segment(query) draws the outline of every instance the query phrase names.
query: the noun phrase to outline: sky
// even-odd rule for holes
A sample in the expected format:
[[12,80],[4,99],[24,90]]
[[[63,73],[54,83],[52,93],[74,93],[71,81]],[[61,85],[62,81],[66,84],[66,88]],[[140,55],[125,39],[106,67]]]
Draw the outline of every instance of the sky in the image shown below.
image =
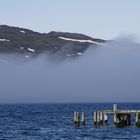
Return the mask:
[[140,7],[139,9],[140,1],[138,0],[68,0],[70,1],[64,0],[0,0],[0,24],[5,24],[9,25],[22,27],[31,29],[40,32],[58,31],[73,32],[82,33],[93,37],[107,39],[111,39],[117,36],[123,35],[127,35],[129,34],[135,36],[140,41],[140,27],[139,29],[140,21]]

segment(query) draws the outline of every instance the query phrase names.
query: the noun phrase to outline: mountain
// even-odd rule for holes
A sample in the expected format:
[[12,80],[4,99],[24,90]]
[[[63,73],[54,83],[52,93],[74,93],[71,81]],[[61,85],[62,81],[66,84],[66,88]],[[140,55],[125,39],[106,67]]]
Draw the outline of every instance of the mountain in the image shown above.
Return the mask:
[[3,53],[9,54],[16,53],[24,57],[24,58],[28,58],[32,57],[37,56],[42,53],[48,53],[53,55],[57,55],[55,54],[65,57],[74,57],[82,55],[88,47],[92,45],[92,47],[97,47],[101,45],[106,42],[105,40],[93,38],[85,35],[76,33],[58,32],[53,31],[48,33],[43,33],[35,32],[31,30],[23,28],[15,27],[4,25],[0,25],[0,51],[1,55]]

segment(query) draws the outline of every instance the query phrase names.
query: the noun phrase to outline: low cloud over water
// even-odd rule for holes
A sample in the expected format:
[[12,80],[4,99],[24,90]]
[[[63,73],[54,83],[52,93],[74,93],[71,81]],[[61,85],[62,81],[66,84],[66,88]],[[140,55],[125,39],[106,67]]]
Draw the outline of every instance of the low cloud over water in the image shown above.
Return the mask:
[[[25,63],[12,64],[6,63],[4,61],[0,63],[0,103],[11,103],[38,102],[36,103],[45,102],[108,102],[138,102],[140,97],[140,44],[134,42],[134,41],[127,38],[119,38],[114,41],[108,42],[104,46],[97,48],[92,49],[92,46],[87,50],[83,56],[76,59],[61,61],[51,61],[50,57],[48,58],[44,55]],[[18,58],[15,54],[14,58],[17,62]]]

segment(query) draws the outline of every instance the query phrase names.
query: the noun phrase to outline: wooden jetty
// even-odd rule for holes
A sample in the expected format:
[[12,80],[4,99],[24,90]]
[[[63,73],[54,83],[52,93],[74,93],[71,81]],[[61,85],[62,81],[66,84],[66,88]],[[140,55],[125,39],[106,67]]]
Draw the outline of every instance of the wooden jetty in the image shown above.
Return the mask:
[[[108,119],[108,115],[113,115],[114,117],[114,125],[117,127],[121,127],[130,126],[131,124],[131,115],[134,115],[135,119],[135,125],[136,127],[140,127],[140,110],[122,110],[118,109],[117,104],[114,104],[113,107],[113,109],[107,110],[103,110],[95,111],[93,117],[94,122],[94,126],[98,126],[102,125],[107,124],[109,120]],[[74,115],[74,124],[76,125],[80,125],[80,114],[79,112],[75,112]],[[82,125],[85,125],[85,114],[86,113],[82,112],[82,118],[81,116],[82,120],[81,118]]]

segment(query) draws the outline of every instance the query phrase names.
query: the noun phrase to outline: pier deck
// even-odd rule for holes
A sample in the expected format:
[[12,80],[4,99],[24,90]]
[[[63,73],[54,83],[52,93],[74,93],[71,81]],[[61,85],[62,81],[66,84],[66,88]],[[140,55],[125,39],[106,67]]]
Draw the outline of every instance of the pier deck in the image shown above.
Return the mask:
[[111,110],[103,110],[100,112],[111,114],[113,114],[117,112],[118,113],[122,113],[127,114],[125,113],[132,114],[140,113],[140,110],[115,110],[117,111]]

